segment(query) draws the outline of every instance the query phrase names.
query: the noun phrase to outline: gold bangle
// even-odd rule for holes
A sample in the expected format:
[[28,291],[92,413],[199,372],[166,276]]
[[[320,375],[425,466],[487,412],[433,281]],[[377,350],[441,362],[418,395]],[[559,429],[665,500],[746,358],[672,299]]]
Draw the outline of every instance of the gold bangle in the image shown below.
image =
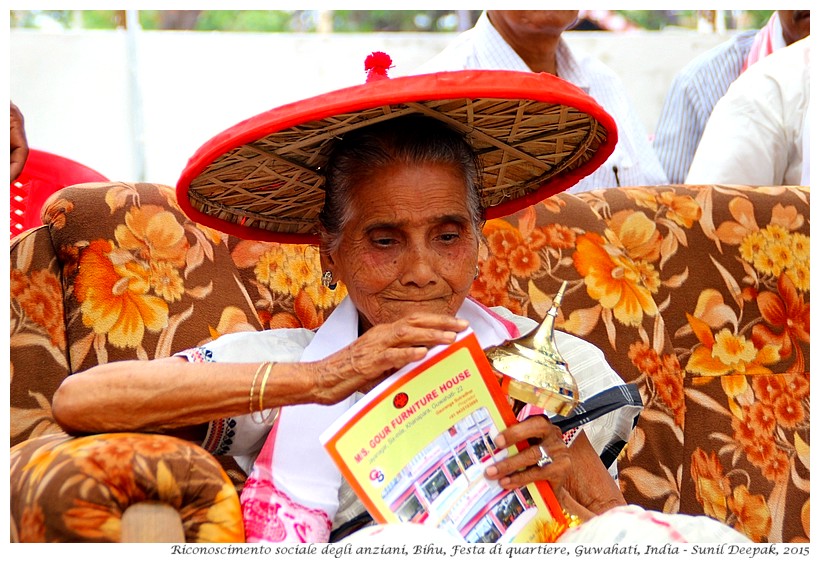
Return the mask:
[[264,394],[267,382],[273,366],[273,362],[269,362],[268,364],[260,385],[259,398],[259,412],[262,412],[264,409]]
[[[259,392],[259,407],[258,412],[261,412],[265,410],[264,405],[264,394],[267,382],[273,366],[275,362],[267,362],[267,367],[262,379]],[[253,420],[258,423],[267,423],[274,412],[270,412],[265,418],[252,416]],[[275,413],[278,415],[278,408]]]
[[262,369],[266,364],[265,362],[259,364],[253,377],[252,383],[250,387],[249,398],[249,412],[252,416],[254,412],[254,391],[256,383],[258,376]]

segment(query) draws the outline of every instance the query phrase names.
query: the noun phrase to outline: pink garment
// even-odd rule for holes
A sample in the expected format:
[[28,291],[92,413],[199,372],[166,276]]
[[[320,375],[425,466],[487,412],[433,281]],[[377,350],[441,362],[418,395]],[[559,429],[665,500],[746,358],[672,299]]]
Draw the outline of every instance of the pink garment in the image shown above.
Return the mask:
[[777,12],[774,12],[767,23],[756,35],[750,50],[740,72],[743,72],[752,65],[770,54],[784,43],[782,36],[782,30]]
[[325,543],[329,540],[332,524],[327,514],[321,509],[309,508],[297,503],[273,483],[273,459],[275,436],[279,426],[278,422],[271,431],[271,438],[267,440],[254,465],[254,470],[245,483],[241,497],[244,523],[245,523],[246,542]]

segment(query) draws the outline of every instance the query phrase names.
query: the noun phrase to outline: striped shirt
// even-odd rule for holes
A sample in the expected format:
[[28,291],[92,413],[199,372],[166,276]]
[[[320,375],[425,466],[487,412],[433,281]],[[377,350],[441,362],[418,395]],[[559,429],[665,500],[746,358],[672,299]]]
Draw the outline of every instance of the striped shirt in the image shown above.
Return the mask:
[[726,92],[729,86],[740,74],[757,32],[752,30],[741,33],[703,53],[691,61],[675,76],[666,97],[657,126],[654,140],[652,144],[670,182],[675,184],[684,183],[707,121],[716,103]]
[[[618,143],[613,153],[601,167],[568,190],[573,193],[608,187],[666,184],[666,176],[653,150],[646,133],[619,77],[607,66],[593,57],[585,56],[575,57],[566,42],[561,38],[556,54],[557,75],[583,90],[602,106],[615,120],[618,131]],[[471,69],[503,69],[529,72],[530,68],[492,25],[485,11],[473,28],[461,34],[439,54],[416,70],[416,73]]]

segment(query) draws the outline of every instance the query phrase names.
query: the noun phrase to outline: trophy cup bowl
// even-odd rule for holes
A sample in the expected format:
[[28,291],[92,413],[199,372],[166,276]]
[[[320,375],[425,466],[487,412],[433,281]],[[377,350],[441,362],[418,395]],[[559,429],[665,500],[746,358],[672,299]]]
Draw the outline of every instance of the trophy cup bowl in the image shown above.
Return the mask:
[[494,369],[502,375],[502,389],[513,399],[541,408],[549,413],[566,416],[572,412],[579,402],[579,396],[577,384],[556,345],[554,335],[554,322],[567,285],[565,280],[555,296],[551,307],[540,326],[526,335],[485,350],[486,355]]

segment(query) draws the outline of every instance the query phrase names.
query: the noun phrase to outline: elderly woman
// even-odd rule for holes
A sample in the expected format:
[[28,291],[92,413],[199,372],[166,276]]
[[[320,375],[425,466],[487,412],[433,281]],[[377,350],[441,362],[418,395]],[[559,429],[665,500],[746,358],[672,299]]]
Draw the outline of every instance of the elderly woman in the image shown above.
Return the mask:
[[[375,82],[341,92],[359,108],[340,108],[334,95],[261,116],[235,128],[194,156],[180,184],[180,204],[193,217],[225,230],[238,229],[245,235],[282,241],[315,240],[320,244],[324,284],[332,289],[341,281],[349,295],[318,330],[285,329],[227,335],[207,345],[164,360],[107,363],[66,379],[53,398],[54,417],[67,431],[83,433],[125,430],[164,431],[197,440],[212,452],[240,455],[250,473],[241,497],[248,540],[287,541],[326,541],[365,511],[322,448],[317,436],[369,389],[400,368],[424,358],[431,347],[454,342],[457,333],[471,327],[484,348],[531,330],[535,322],[501,311],[499,315],[466,298],[477,270],[482,221],[501,202],[545,197],[540,176],[553,167],[524,164],[526,181],[516,179],[505,189],[508,196],[492,201],[486,186],[503,184],[498,163],[518,150],[504,144],[506,153],[493,161],[495,140],[475,128],[470,136],[456,129],[459,120],[478,119],[479,107],[468,117],[444,103],[430,102],[425,112],[411,111],[384,119],[384,104],[395,103],[395,90],[411,106],[442,86],[416,77]],[[532,416],[500,433],[494,440],[499,448],[526,440],[533,446],[486,468],[486,476],[506,489],[541,480],[548,481],[564,509],[586,520],[625,501],[583,430],[566,438],[546,417]],[[559,89],[552,99],[562,96],[561,81],[506,72],[487,81],[485,73],[472,73],[454,89],[475,88],[475,94],[451,96],[473,104],[500,82],[516,106],[531,105],[545,86]],[[589,394],[620,382],[593,345],[562,333],[558,341],[564,355],[585,359],[575,376]],[[282,205],[287,178],[299,177],[300,188],[321,185],[320,215],[301,207],[296,210],[313,226],[308,233],[293,233],[292,204]],[[607,144],[579,135],[587,143],[549,188],[556,192],[606,156]],[[231,184],[247,197],[268,198],[256,213],[253,200],[233,206],[238,219],[229,218]],[[532,159],[551,157],[574,143],[538,142]],[[596,108],[573,89],[564,99],[544,103],[566,113],[567,101]],[[535,122],[536,139],[556,138],[559,125]],[[281,167],[255,187],[253,177],[261,168],[258,158],[267,158],[265,168]],[[318,184],[305,179],[307,164],[295,164],[292,147],[312,164]],[[588,118],[606,138],[606,115],[601,112],[603,124]],[[318,123],[328,131],[310,147]],[[487,146],[483,170],[475,149]],[[276,200],[257,186],[279,189]],[[524,124],[514,119],[505,126],[508,132]],[[373,107],[380,109],[371,121],[366,113]],[[283,135],[283,150],[271,157]],[[227,176],[206,180],[211,171]],[[341,135],[333,129],[341,124],[348,130]],[[553,463],[541,463],[546,451]],[[299,114],[307,106],[312,115]]]

